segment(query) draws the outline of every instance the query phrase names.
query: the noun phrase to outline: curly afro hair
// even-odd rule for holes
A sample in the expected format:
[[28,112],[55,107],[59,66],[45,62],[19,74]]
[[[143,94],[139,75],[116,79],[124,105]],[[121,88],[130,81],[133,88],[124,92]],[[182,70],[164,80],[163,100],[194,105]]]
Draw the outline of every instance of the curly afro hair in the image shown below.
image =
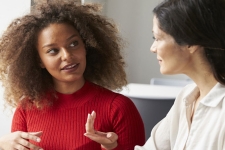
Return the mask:
[[[44,4],[37,4],[32,8],[30,13],[22,17],[16,19],[11,23],[3,34],[0,40],[0,78],[5,88],[5,92],[4,94],[6,102],[10,105],[14,107],[28,98],[31,104],[42,107],[46,98],[46,94],[50,91],[54,91],[54,87],[52,77],[46,70],[40,67],[40,60],[36,46],[38,33],[46,27],[54,23],[68,23],[74,27],[79,33],[84,42],[87,53],[87,65],[84,74],[84,78],[89,81],[112,90],[119,90],[123,86],[127,84],[126,76],[124,68],[125,64],[122,54],[124,43],[120,36],[117,28],[113,21],[105,17],[100,14],[100,5],[96,4],[89,4],[83,5],[73,2],[58,2],[57,1]],[[54,92],[51,93],[47,100],[48,105],[53,103]]]

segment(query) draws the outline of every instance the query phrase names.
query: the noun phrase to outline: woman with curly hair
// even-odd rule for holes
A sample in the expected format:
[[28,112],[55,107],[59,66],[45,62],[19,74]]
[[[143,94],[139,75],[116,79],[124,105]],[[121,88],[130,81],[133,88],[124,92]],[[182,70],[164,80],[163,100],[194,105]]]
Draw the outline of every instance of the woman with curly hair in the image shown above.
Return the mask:
[[12,133],[0,139],[0,148],[5,149],[30,149],[64,150],[68,149],[85,150],[115,149],[122,150],[128,150],[133,149],[136,144],[142,145],[145,141],[144,128],[142,120],[135,106],[130,99],[110,90],[117,90],[127,84],[124,68],[125,63],[121,55],[121,51],[123,44],[116,27],[111,21],[98,14],[99,6],[95,4],[83,5],[77,4],[70,2],[52,2],[50,3],[36,6],[30,13],[13,21],[4,33],[0,41],[0,77],[5,89],[5,100],[12,106],[16,106],[12,124]]

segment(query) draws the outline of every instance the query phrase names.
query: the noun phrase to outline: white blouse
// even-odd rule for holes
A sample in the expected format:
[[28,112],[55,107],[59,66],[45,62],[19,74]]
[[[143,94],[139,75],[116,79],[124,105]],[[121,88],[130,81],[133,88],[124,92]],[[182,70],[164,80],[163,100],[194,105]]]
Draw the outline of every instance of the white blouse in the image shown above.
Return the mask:
[[199,94],[199,88],[194,84],[187,85],[180,93],[177,97],[171,109],[168,113],[166,117],[157,124],[156,124],[151,133],[151,136],[145,144],[144,146],[135,146],[134,150],[225,150],[225,90],[225,86],[219,83],[217,83],[210,91],[200,102],[196,110],[191,123],[191,118],[193,103],[197,98]]

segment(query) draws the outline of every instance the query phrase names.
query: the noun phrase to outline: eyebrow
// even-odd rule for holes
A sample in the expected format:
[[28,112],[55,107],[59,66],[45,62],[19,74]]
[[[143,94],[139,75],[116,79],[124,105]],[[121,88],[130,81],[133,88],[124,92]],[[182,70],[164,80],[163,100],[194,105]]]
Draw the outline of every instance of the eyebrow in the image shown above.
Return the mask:
[[162,36],[162,34],[158,32],[154,32],[154,30],[152,30],[152,34],[159,36]]
[[[78,36],[78,34],[75,34],[71,35],[68,39],[67,37],[66,41],[72,40],[71,39]],[[43,48],[48,47],[56,45],[54,43],[52,44],[47,44],[42,47]]]

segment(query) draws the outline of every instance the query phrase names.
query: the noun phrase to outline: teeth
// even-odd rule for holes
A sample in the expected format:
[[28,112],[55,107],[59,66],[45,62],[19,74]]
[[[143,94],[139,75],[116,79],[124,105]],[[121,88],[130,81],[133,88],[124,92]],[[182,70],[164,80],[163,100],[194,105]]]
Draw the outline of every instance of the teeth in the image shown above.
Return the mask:
[[74,67],[75,66],[77,65],[76,64],[72,65],[65,68],[69,68],[69,69]]

